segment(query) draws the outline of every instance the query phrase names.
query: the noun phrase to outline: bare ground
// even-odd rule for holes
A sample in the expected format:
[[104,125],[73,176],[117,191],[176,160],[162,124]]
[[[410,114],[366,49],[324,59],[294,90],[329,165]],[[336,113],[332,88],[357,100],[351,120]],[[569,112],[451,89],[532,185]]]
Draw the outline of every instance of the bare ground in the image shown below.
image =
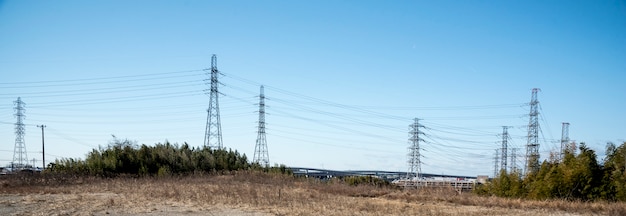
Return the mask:
[[253,173],[216,176],[200,176],[161,178],[134,178],[58,180],[54,178],[45,180],[13,179],[0,179],[0,215],[619,215],[624,213],[625,206],[621,203],[576,203],[561,201],[534,201],[514,200],[491,197],[481,197],[470,194],[458,194],[449,190],[427,191],[404,190],[369,186],[349,186],[338,183],[324,183],[281,176]]

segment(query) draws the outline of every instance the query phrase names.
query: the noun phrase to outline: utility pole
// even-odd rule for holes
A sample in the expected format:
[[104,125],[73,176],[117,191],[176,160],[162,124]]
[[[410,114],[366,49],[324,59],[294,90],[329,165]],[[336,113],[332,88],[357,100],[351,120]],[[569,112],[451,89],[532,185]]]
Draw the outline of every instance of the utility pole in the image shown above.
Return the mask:
[[25,168],[28,163],[27,151],[26,150],[24,138],[25,132],[25,126],[23,120],[25,117],[25,107],[24,109],[25,104],[19,96],[16,101],[14,101],[17,121],[15,124],[15,135],[16,133],[13,161],[12,161],[14,168],[21,169]]
[[206,127],[204,141],[204,146],[213,149],[221,149],[223,148],[219,106],[218,98],[220,93],[219,94],[218,87],[219,83],[218,78],[220,74],[217,68],[217,59],[215,54],[211,57],[210,80],[209,86],[210,84],[209,97],[210,99],[207,117]]
[[42,170],[46,168],[45,163],[45,150],[44,133],[44,127],[45,129],[46,125],[37,125],[37,127],[41,128],[42,134]]
[[560,161],[563,161],[565,157],[565,152],[566,152],[568,148],[569,138],[569,125],[571,125],[567,122],[563,122],[562,125],[562,134],[560,142],[561,142],[560,159]]
[[253,160],[254,162],[264,166],[269,166],[269,157],[266,138],[265,129],[265,104],[264,87],[261,85],[260,90],[259,116],[258,129],[258,134],[256,142],[254,155]]
[[537,172],[539,169],[539,132],[539,112],[538,110],[539,102],[537,98],[537,93],[541,90],[538,88],[532,88],[532,95],[530,103],[529,102],[530,107],[527,142],[526,149],[526,158],[525,173],[529,174]]
[[424,140],[419,137],[422,133],[419,128],[424,126],[419,124],[419,119],[414,117],[414,123],[409,125],[409,149],[408,147],[409,152],[408,157],[409,157],[408,161],[409,165],[409,171],[407,174],[407,179],[411,180],[411,176],[415,176],[419,182],[421,178],[421,160],[420,147],[419,142]]
[[507,170],[507,163],[508,155],[507,157],[508,147],[508,142],[509,138],[508,129],[510,127],[506,126],[502,126],[503,128],[502,139],[502,143],[501,162],[500,169],[503,169],[505,172],[506,174]]

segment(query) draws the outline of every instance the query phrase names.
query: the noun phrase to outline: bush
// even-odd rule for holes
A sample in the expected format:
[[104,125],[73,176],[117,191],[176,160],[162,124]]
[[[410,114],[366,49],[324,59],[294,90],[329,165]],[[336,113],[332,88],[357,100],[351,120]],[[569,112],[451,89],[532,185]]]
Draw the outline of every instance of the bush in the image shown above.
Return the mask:
[[190,148],[187,143],[180,145],[167,142],[162,144],[158,143],[153,146],[143,145],[139,146],[134,142],[127,140],[120,140],[115,138],[106,148],[95,149],[88,153],[85,160],[75,159],[59,159],[50,165],[50,171],[55,172],[111,177],[122,175],[149,176],[164,176],[180,174],[190,174],[200,172],[209,173],[252,169],[263,170],[267,172],[271,172],[287,174],[291,173],[290,169],[283,165],[274,167],[263,167],[249,163],[245,154],[241,154],[236,151],[221,149],[211,149],[207,147],[197,148]]
[[538,172],[528,174],[522,179],[518,173],[506,173],[502,171],[499,176],[481,187],[476,187],[474,193],[482,195],[493,195],[503,197],[540,199],[558,199],[588,201],[600,200],[617,201],[626,201],[626,156],[626,141],[618,147],[609,142],[607,148],[607,156],[603,164],[598,164],[596,153],[581,143],[579,148],[580,152],[576,154],[572,151],[566,151],[562,160],[558,161],[544,161]]

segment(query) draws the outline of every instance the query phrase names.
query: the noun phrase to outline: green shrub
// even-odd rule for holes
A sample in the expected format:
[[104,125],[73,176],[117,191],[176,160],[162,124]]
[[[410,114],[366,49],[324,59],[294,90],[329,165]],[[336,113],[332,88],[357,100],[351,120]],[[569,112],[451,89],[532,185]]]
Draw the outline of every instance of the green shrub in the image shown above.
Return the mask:
[[493,195],[503,197],[539,199],[559,199],[589,201],[599,200],[618,201],[626,201],[626,141],[618,147],[611,143],[607,144],[607,155],[603,164],[599,163],[595,152],[581,142],[578,155],[571,151],[566,151],[562,160],[545,161],[541,164],[541,168],[535,173],[529,173],[521,179],[519,173],[509,173],[501,172],[499,176],[482,186],[477,187],[474,192],[481,195]]
[[256,164],[250,164],[245,154],[241,154],[237,151],[221,149],[211,149],[207,147],[197,148],[192,148],[186,143],[180,145],[167,142],[163,143],[158,143],[153,146],[139,145],[132,141],[115,139],[104,148],[95,149],[88,153],[85,160],[75,159],[59,159],[50,165],[50,172],[58,172],[109,177],[121,175],[152,176],[162,176],[203,172],[207,173],[242,170],[251,170],[253,169],[276,173],[291,174],[291,170],[284,165],[272,167],[261,167]]

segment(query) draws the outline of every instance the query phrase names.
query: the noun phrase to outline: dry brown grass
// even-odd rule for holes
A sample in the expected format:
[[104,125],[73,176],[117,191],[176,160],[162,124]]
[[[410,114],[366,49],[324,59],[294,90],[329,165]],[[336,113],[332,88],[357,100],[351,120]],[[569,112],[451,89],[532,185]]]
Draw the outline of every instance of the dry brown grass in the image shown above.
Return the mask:
[[0,210],[0,214],[48,215],[53,214],[91,215],[96,214],[166,214],[178,213],[201,215],[216,211],[220,214],[224,214],[224,209],[238,209],[232,215],[260,214],[264,213],[276,215],[478,215],[626,215],[626,205],[622,203],[595,202],[591,203],[559,201],[533,201],[492,197],[482,197],[467,193],[459,194],[453,190],[444,188],[423,190],[404,190],[392,187],[350,186],[335,182],[326,182],[253,172],[240,172],[228,175],[198,175],[182,177],[154,178],[119,178],[111,179],[89,178],[69,178],[58,176],[48,176],[37,178],[22,178],[16,177],[0,178]]
[[560,212],[573,214],[604,215],[626,215],[626,203],[616,202],[605,202],[601,201],[593,202],[571,201],[565,200],[532,200],[516,198],[504,198],[493,196],[480,196],[470,193],[459,194],[451,188],[433,188],[429,189],[424,189],[413,191],[406,191],[402,193],[394,193],[384,196],[389,199],[395,199],[404,200],[407,202],[418,202],[435,199],[437,201],[451,203],[468,206],[493,207],[510,209],[529,210],[548,210],[556,212]]

